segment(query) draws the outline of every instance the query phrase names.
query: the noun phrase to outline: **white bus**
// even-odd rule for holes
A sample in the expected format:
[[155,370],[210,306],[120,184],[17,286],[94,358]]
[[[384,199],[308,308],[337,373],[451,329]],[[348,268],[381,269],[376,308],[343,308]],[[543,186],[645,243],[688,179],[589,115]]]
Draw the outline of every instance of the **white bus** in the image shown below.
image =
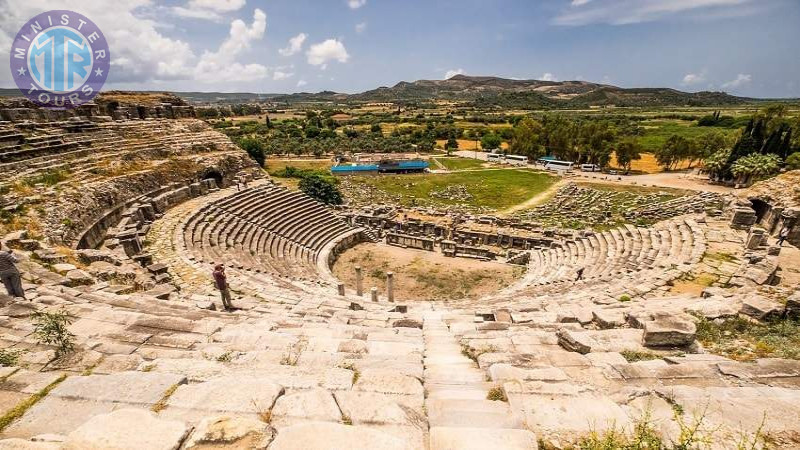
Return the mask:
[[528,163],[528,159],[526,156],[516,155],[506,155],[506,162],[509,164],[513,165],[526,166]]
[[581,167],[581,171],[586,172],[597,172],[601,171],[601,170],[600,166],[593,164],[582,164]]
[[546,163],[545,168],[546,170],[557,171],[571,171],[574,164],[573,162],[553,160],[551,160]]
[[503,159],[501,154],[495,153],[491,153],[487,154],[487,161],[490,162],[500,163]]

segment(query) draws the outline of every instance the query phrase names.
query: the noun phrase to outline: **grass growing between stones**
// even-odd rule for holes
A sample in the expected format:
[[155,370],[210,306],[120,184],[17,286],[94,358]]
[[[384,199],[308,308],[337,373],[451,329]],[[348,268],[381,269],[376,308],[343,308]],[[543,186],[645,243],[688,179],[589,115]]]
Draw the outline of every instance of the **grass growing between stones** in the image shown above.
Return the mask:
[[659,359],[663,358],[659,355],[651,352],[643,351],[628,350],[624,350],[619,353],[626,359],[626,361],[630,363],[642,361],[646,361]]
[[22,352],[21,350],[9,349],[0,349],[0,366],[5,367],[17,366],[19,357]]
[[498,351],[494,346],[483,347],[478,349],[470,347],[469,345],[461,344],[462,349],[461,353],[465,356],[477,363],[479,356],[485,353],[490,353]]
[[701,317],[697,325],[697,338],[707,350],[736,360],[747,361],[759,358],[772,357],[800,360],[800,322],[793,319],[776,319],[763,323],[736,317],[720,321],[710,321]]
[[166,408],[168,400],[174,393],[180,385],[179,383],[172,386],[165,392],[160,400],[151,407],[151,409],[154,413],[158,413]]
[[730,263],[735,263],[739,261],[737,257],[730,253],[724,252],[711,252],[707,253],[703,256],[703,260],[711,260]]
[[494,387],[490,389],[487,395],[487,400],[494,401],[499,401],[508,402],[508,399],[505,393],[501,387]]
[[[752,450],[769,448],[767,438],[763,433],[764,422],[752,433],[741,432],[737,442],[718,442],[716,433],[718,429],[709,427],[706,421],[706,410],[688,420],[680,408],[675,408],[673,419],[679,431],[672,440],[662,436],[656,429],[652,422],[651,412],[647,410],[641,418],[633,424],[632,430],[628,431],[613,426],[609,429],[601,431],[593,431],[579,440],[577,444],[572,448],[584,450],[685,450],[715,448],[734,448],[738,450]],[[540,445],[540,448],[551,448],[546,445]]]
[[67,375],[63,375],[53,382],[27,399],[21,402],[3,415],[0,419],[0,432],[4,431],[11,423],[20,418],[32,407],[39,401],[46,396],[59,384],[67,378]]

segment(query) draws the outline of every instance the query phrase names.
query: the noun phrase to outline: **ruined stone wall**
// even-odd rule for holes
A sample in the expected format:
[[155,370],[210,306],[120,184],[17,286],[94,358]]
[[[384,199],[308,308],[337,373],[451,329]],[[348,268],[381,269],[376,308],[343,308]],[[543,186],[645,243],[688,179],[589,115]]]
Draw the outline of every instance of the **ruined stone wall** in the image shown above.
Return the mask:
[[203,179],[204,175],[210,171],[221,173],[225,185],[230,184],[240,171],[258,172],[255,162],[242,152],[217,155],[211,154],[198,157],[191,160],[165,164],[150,171],[131,174],[86,186],[65,196],[46,206],[43,231],[53,242],[70,245],[75,242],[92,227],[97,227],[92,233],[97,236],[91,242],[97,242],[108,227],[119,221],[119,215],[127,202],[143,195],[157,191],[163,187],[175,183],[189,184]]

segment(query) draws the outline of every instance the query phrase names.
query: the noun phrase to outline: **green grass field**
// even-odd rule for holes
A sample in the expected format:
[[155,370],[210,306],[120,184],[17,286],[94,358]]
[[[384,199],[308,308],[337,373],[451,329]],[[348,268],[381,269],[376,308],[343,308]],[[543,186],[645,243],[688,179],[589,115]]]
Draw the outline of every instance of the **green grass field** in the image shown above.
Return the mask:
[[[547,189],[556,182],[557,178],[543,172],[523,169],[511,170],[482,170],[441,174],[424,174],[360,177],[352,179],[355,184],[364,184],[398,197],[403,205],[462,205],[475,208],[483,207],[489,210],[501,210],[520,203]],[[443,190],[464,187],[470,198],[453,199],[437,197]]]
[[[449,170],[453,171],[469,169],[475,169],[483,167],[484,162],[479,160],[473,159],[454,157],[449,158],[447,157],[438,157],[433,159],[435,159]],[[432,165],[433,169],[435,167]]]
[[729,135],[739,133],[739,130],[713,127],[699,127],[693,122],[677,120],[648,120],[640,123],[641,127],[645,128],[645,134],[638,139],[646,151],[654,151],[662,147],[671,135],[679,135],[687,138],[696,138],[717,131]]

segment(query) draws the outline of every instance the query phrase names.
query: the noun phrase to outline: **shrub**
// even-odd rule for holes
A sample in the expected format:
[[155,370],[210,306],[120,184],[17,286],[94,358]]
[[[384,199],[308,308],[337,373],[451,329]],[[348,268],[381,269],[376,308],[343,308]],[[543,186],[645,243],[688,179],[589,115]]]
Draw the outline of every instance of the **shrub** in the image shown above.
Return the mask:
[[74,335],[67,329],[72,321],[67,311],[62,309],[56,312],[39,311],[32,314],[32,319],[34,326],[34,336],[40,344],[56,346],[56,357],[59,358],[74,350]]
[[800,169],[800,151],[793,153],[787,157],[786,161],[786,165],[787,169],[791,170],[795,170]]
[[625,294],[623,294],[619,299],[620,302],[627,302],[631,301],[631,297],[629,295]]
[[502,388],[498,387],[494,387],[490,389],[487,395],[487,400],[494,401],[500,401],[507,402],[508,400],[506,395]]
[[302,178],[299,184],[299,188],[307,195],[323,203],[331,205],[338,205],[343,203],[343,197],[334,180],[317,175],[311,175]]

